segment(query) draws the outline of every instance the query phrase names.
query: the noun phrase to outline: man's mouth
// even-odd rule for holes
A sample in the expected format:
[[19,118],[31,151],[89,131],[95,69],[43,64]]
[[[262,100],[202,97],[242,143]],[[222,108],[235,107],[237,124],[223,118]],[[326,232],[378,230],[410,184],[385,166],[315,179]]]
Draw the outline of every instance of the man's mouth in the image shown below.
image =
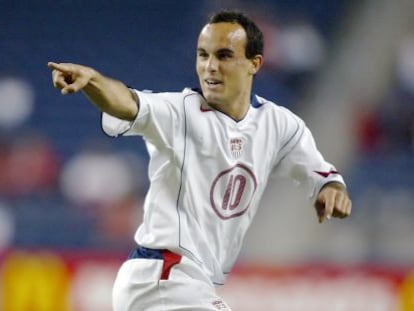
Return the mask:
[[207,86],[211,87],[215,87],[223,83],[219,80],[215,79],[205,79],[205,84],[206,82]]

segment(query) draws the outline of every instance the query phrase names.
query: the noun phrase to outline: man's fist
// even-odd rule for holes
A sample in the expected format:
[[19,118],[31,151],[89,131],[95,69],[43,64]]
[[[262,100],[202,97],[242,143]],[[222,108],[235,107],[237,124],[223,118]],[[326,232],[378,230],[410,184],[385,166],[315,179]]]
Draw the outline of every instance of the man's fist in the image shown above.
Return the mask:
[[323,186],[316,198],[315,206],[318,218],[320,223],[327,219],[330,219],[331,217],[344,218],[350,215],[352,207],[352,203],[344,186],[339,183],[333,182],[327,184]]

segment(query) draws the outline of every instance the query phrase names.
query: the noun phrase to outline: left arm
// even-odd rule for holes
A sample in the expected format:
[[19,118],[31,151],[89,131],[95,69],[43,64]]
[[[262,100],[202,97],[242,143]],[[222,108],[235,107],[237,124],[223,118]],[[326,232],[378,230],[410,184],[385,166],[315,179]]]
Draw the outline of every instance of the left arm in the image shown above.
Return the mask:
[[[278,171],[280,175],[288,176],[296,181],[300,184],[304,184],[308,188],[309,196],[314,203],[318,218],[320,223],[332,217],[344,218],[350,215],[352,204],[346,189],[345,183],[341,175],[337,172],[335,167],[330,163],[326,161],[317,148],[313,136],[302,120],[292,114],[287,114],[288,117],[284,128],[290,129],[288,132],[295,134],[287,134],[288,142],[284,144],[279,156],[283,159],[278,164]],[[293,120],[288,118],[293,116]]]
[[332,218],[330,217],[345,218],[351,214],[352,204],[347,191],[344,185],[340,183],[336,182],[329,182],[323,186],[317,195],[315,203],[315,207],[320,224],[325,220]]

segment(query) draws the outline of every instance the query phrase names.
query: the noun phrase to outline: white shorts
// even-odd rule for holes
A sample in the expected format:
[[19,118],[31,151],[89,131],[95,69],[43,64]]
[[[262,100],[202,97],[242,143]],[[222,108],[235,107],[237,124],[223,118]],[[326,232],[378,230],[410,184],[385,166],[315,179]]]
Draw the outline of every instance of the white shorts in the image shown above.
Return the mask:
[[218,296],[212,283],[205,275],[198,265],[186,257],[182,257],[167,250],[154,250],[140,247],[133,252],[128,260],[123,263],[118,272],[113,289],[113,311],[170,311],[175,310],[186,311],[215,311],[219,310],[232,311],[225,302]]

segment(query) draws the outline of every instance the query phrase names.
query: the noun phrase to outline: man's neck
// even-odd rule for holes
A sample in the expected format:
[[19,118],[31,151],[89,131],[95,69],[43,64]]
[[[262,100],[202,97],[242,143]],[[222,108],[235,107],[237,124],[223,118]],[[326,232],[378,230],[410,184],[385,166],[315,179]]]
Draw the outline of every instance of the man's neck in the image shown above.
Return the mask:
[[237,121],[244,119],[249,109],[250,104],[250,101],[246,103],[246,102],[229,105],[223,106],[225,105],[218,105],[210,104],[211,107],[225,114],[234,120]]

